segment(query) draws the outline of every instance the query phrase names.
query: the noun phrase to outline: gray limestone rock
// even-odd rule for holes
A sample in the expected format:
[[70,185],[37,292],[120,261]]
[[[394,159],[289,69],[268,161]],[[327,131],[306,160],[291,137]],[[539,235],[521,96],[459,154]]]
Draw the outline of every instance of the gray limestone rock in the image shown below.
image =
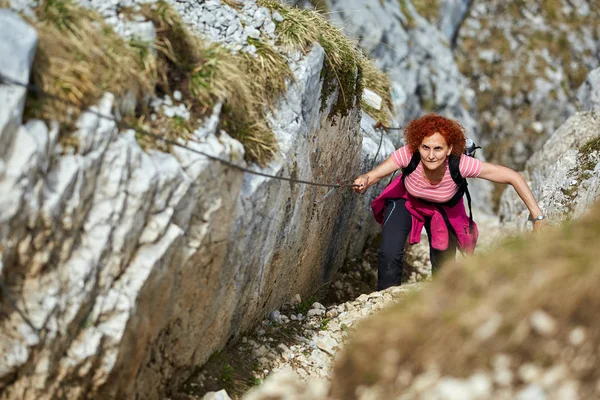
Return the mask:
[[[592,112],[576,114],[565,122],[548,140],[540,150],[533,155],[526,165],[526,170],[522,173],[530,183],[533,193],[544,212],[552,223],[557,223],[568,218],[575,218],[581,216],[586,210],[600,195],[600,181],[599,177],[600,165],[600,146],[591,144],[599,141],[600,135],[600,114]],[[503,195],[501,201],[500,216],[504,221],[516,223],[522,228],[525,224],[528,216],[528,212],[522,202],[513,190],[506,190]],[[580,150],[587,144],[589,148],[585,151]]]
[[591,111],[600,112],[600,67],[590,72],[586,80],[579,89],[577,93],[577,97],[582,107],[582,111]]
[[[0,80],[2,77],[28,85],[31,68],[37,45],[37,35],[34,29],[25,22],[13,11],[6,9],[0,9],[0,54],[4,55],[0,59]],[[22,114],[26,97],[26,89],[20,86],[0,81],[0,157],[6,156],[11,150],[15,134],[22,121]]]

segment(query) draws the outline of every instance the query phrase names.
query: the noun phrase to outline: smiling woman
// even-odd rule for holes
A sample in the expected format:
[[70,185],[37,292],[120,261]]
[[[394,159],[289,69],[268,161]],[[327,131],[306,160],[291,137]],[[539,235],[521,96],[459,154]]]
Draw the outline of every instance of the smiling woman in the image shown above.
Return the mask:
[[467,192],[466,178],[482,178],[498,183],[511,184],[529,209],[536,230],[544,223],[544,217],[528,185],[518,172],[502,166],[483,162],[464,154],[466,142],[465,130],[458,122],[435,114],[430,114],[410,122],[404,132],[407,145],[400,148],[373,170],[355,179],[355,191],[362,194],[371,186],[398,169],[403,169],[402,175],[392,182],[372,204],[376,220],[383,225],[378,267],[378,291],[401,283],[404,248],[407,236],[410,244],[418,243],[423,227],[428,234],[432,269],[434,274],[444,261],[454,258],[457,248],[467,253],[474,251],[478,235],[477,227],[471,216],[467,216],[462,195]]

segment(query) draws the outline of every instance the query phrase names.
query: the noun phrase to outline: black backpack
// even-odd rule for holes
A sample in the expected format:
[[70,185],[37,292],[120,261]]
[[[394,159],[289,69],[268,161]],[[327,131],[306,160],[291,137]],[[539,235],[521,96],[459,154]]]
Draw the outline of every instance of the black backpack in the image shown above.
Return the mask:
[[[459,167],[460,159],[458,156],[451,154],[448,161],[450,174],[453,180],[458,185],[458,191],[448,202],[442,203],[435,203],[420,199],[419,200],[430,204],[434,204],[440,211],[447,225],[448,229],[453,230],[443,206],[447,206],[451,207],[457,204],[463,197],[466,194],[469,210],[469,229],[472,234],[473,230],[473,221],[471,203],[471,197],[468,188],[468,184],[466,178],[462,177]],[[402,181],[416,169],[421,159],[420,154],[417,150],[413,155],[409,164],[402,171]],[[467,139],[467,145],[464,154],[471,157],[475,157],[475,151],[481,147],[477,146],[472,140]]]

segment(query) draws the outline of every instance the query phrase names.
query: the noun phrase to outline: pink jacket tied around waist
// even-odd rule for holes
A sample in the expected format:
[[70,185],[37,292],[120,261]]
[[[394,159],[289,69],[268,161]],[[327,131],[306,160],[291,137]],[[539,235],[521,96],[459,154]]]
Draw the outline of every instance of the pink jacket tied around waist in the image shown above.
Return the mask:
[[[402,198],[406,200],[406,207],[412,218],[412,227],[408,242],[412,245],[420,242],[421,234],[426,218],[431,218],[431,246],[437,250],[446,250],[449,245],[449,234],[448,227],[441,213],[434,203],[422,201],[410,195],[405,188],[400,175],[373,201],[371,205],[376,220],[379,224],[384,224],[384,213],[387,199],[393,199]],[[442,205],[450,223],[456,234],[459,248],[466,253],[473,254],[478,236],[477,225],[473,221],[473,233],[469,229],[469,218],[466,212],[463,201],[459,201],[456,205],[451,207]]]

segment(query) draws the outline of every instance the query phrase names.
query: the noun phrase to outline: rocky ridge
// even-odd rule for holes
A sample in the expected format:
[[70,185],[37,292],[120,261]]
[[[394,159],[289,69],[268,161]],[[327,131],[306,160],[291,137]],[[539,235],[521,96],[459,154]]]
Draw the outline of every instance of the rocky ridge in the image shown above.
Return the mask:
[[590,71],[599,65],[600,44],[600,31],[596,22],[600,17],[595,1],[581,1],[573,2],[564,0],[542,3],[511,1],[474,1],[470,5],[470,11],[459,31],[455,53],[456,59],[462,73],[470,77],[470,87],[476,94],[479,119],[486,156],[492,161],[520,170],[528,159],[563,122],[577,111],[576,92]]
[[[578,112],[566,121],[550,136],[541,149],[534,153],[526,164],[522,174],[528,181],[534,195],[551,223],[558,224],[566,220],[581,217],[600,196],[600,183],[598,171],[600,171],[600,110],[597,101],[600,89],[598,80],[600,69],[596,69],[590,73],[578,91],[579,101],[584,111]],[[514,191],[504,191],[500,204],[500,217],[504,222],[515,225],[521,230],[528,218],[528,213]]]
[[[245,174],[175,146],[170,152],[142,149],[135,131],[122,129],[113,121],[94,114],[113,115],[117,98],[108,92],[75,122],[75,131],[69,136],[78,146],[70,147],[61,141],[64,128],[57,123],[32,120],[22,124],[26,93],[20,86],[2,84],[0,122],[1,162],[0,261],[3,283],[31,323],[30,327],[7,301],[3,301],[0,323],[0,385],[3,399],[84,398],[126,398],[133,394],[157,399],[168,384],[181,378],[176,372],[202,364],[232,336],[238,335],[289,298],[288,288],[307,294],[340,266],[345,258],[358,253],[375,227],[367,217],[367,208],[348,190],[331,191]],[[394,149],[391,143],[370,126],[364,136],[360,134],[358,108],[352,107],[346,117],[329,116],[337,94],[334,90],[323,104],[321,75],[325,53],[317,44],[304,53],[298,52],[287,60],[294,78],[268,118],[281,152],[266,168],[249,166],[259,171],[317,181],[356,175],[361,167],[380,161]],[[0,36],[1,47],[14,57],[0,59],[1,72],[20,82],[27,82],[36,47],[36,32],[8,10],[1,9],[2,27],[11,31]],[[224,105],[220,102],[188,135],[186,146],[244,166],[244,148],[219,125]],[[117,17],[114,26],[125,35],[143,33],[144,39],[155,37],[145,19],[131,16],[139,2],[97,3],[110,22],[115,9],[127,11],[127,18]],[[180,93],[175,92],[154,100],[152,108],[158,117],[186,120]],[[246,6],[223,13],[239,21],[259,13],[254,27],[269,41],[269,28],[276,15],[263,19],[263,8]],[[28,15],[34,2],[11,2],[11,6]],[[208,11],[215,1],[193,3]]]

